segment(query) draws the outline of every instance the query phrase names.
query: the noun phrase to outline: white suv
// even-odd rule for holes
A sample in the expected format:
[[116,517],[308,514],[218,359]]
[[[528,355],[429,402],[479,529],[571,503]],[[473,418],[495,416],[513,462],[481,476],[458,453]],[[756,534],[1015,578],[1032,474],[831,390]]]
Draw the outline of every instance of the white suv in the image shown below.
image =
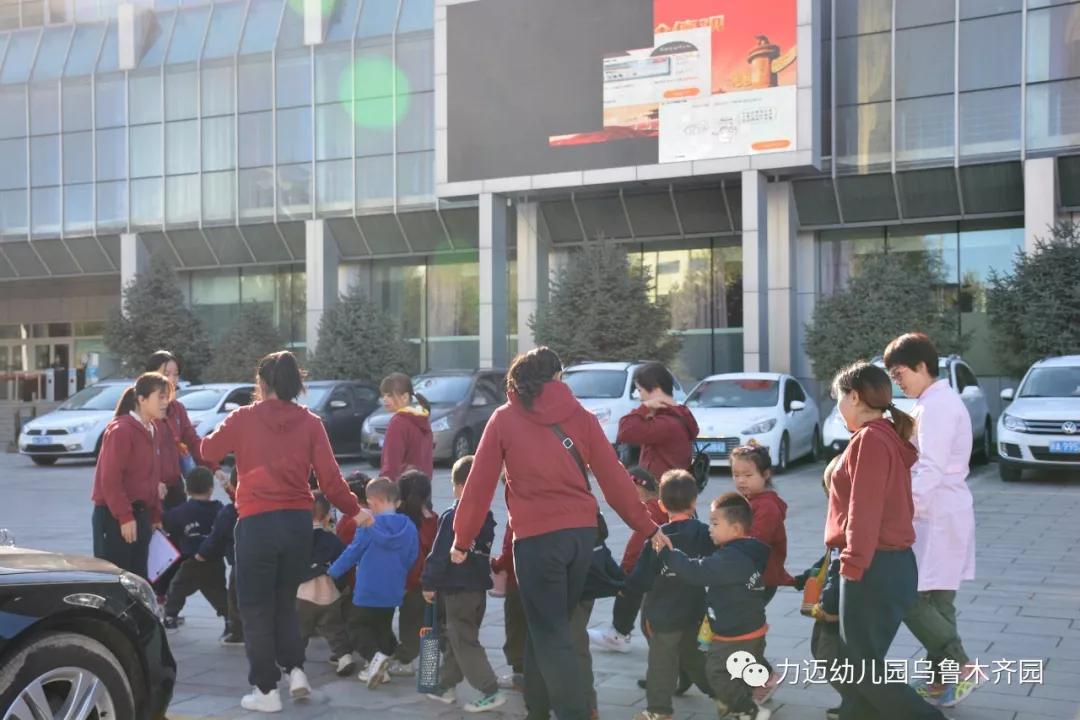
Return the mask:
[[1080,470],[1080,355],[1043,359],[1029,369],[1017,390],[1007,388],[1001,392],[1001,399],[1010,405],[1002,412],[998,425],[998,460],[1001,479],[1008,482],[1020,480],[1023,469],[1067,469]]

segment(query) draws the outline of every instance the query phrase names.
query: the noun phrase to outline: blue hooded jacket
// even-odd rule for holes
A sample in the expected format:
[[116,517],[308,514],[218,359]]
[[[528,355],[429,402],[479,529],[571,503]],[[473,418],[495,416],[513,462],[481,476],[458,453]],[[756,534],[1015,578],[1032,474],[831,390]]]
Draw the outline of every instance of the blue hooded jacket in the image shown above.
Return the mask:
[[356,576],[353,602],[357,607],[378,608],[390,608],[400,606],[403,600],[407,575],[416,559],[419,549],[418,533],[415,524],[408,516],[391,512],[377,515],[372,526],[358,529],[351,543],[329,568],[329,574],[334,580],[356,567]]

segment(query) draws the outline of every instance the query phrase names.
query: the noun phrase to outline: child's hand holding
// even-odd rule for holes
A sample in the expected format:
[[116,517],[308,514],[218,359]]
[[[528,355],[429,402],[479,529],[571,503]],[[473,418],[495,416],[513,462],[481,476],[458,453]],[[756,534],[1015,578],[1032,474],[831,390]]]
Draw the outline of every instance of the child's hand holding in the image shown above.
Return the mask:
[[434,603],[436,593],[433,591],[423,591],[423,596],[426,603],[430,604]]

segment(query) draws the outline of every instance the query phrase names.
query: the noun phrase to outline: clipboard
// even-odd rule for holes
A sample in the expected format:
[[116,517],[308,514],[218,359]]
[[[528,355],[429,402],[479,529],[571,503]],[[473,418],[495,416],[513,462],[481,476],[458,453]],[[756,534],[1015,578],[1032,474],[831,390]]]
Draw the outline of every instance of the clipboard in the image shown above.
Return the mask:
[[149,544],[147,565],[148,579],[151,583],[155,583],[164,573],[181,559],[181,553],[162,530],[156,529],[152,534]]

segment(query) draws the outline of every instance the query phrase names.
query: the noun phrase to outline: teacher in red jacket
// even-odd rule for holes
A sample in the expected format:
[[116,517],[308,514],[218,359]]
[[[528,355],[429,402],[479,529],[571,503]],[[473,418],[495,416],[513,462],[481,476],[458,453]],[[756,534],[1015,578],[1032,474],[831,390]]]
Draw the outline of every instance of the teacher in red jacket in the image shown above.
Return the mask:
[[591,469],[608,503],[631,528],[659,541],[665,540],[638,496],[631,478],[621,464],[595,416],[581,406],[561,379],[562,365],[557,355],[545,346],[515,358],[507,377],[509,403],[494,412],[484,431],[454,521],[455,540],[450,559],[463,563],[486,517],[504,467],[509,521],[514,533],[514,561],[528,628],[525,661],[525,701],[530,717],[547,717],[553,709],[560,720],[582,720],[589,717],[584,674],[571,636],[570,615],[580,602],[597,535],[598,505],[579,460]]
[[345,515],[354,516],[358,525],[367,526],[373,521],[344,482],[321,419],[294,401],[303,391],[301,371],[293,354],[284,350],[262,358],[256,375],[260,401],[232,412],[215,431],[201,441],[201,455],[217,461],[234,452],[239,481],[236,497],[238,517],[235,534],[238,603],[243,623],[252,692],[241,699],[243,709],[274,713],[283,709],[277,688],[281,667],[288,674],[292,698],[309,696],[311,687],[303,670],[304,654],[296,611],[296,592],[310,563],[312,494],[308,481],[313,468],[324,496]]

